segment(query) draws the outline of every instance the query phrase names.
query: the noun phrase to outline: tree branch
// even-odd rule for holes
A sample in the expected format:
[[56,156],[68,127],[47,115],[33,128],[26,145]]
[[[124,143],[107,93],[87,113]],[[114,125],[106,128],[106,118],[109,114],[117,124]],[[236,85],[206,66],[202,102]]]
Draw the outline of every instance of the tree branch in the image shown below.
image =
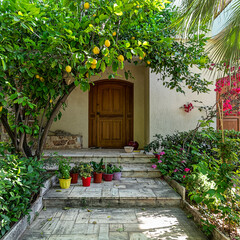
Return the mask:
[[44,145],[45,145],[48,133],[52,124],[54,120],[54,119],[62,106],[62,105],[66,100],[70,94],[75,88],[76,87],[74,83],[73,82],[70,86],[69,90],[68,88],[68,93],[63,96],[60,98],[59,99],[55,106],[47,123],[44,129],[40,142],[38,142],[38,146],[35,155],[39,158],[41,153],[42,153]]
[[16,137],[10,127],[8,123],[7,116],[4,114],[1,115],[1,120],[4,127],[12,141],[15,147],[16,150],[17,148],[17,146],[15,142],[15,137]]

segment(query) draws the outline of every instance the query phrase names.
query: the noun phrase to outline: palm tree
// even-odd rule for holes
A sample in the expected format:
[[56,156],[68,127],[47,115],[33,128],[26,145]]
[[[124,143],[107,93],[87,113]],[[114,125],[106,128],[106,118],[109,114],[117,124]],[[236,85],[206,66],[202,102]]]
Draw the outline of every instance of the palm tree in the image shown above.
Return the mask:
[[[232,66],[239,66],[240,52],[240,0],[182,0],[180,8],[180,16],[177,22],[184,31],[185,33],[189,33],[193,31],[201,32],[201,26],[205,25],[211,30],[213,25],[214,20],[218,17],[223,17],[228,15],[226,19],[222,30],[217,34],[210,39],[208,49],[210,53],[210,57],[213,61],[217,63],[222,62],[226,62]],[[229,14],[220,14],[224,9]]]

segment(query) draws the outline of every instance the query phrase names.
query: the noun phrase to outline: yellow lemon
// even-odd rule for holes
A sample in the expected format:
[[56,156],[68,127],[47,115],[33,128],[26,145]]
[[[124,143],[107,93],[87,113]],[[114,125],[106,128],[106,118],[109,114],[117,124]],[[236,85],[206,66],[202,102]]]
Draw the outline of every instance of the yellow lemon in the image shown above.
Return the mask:
[[117,34],[118,33],[114,32],[113,31],[112,36],[116,36]]
[[94,47],[93,49],[93,53],[97,55],[98,54],[100,53],[100,49],[98,47]]
[[91,66],[92,69],[95,69],[96,67],[95,63],[94,65],[93,63]]
[[2,112],[3,108],[4,107],[0,106],[0,112]]
[[109,40],[105,40],[105,46],[108,47],[110,46],[110,41]]
[[96,14],[93,14],[93,17],[96,17]]
[[148,64],[150,65],[151,62],[148,60],[147,63]]
[[143,59],[140,55],[139,59],[142,60]]
[[54,102],[52,101],[54,100],[50,99],[50,103]]
[[41,82],[44,82],[44,78],[42,77],[39,78]]
[[93,25],[91,24],[89,24],[89,27],[93,27]]
[[41,77],[38,75],[34,76],[38,79]]
[[95,65],[97,64],[97,60],[95,59],[93,59],[92,64]]
[[87,2],[85,3],[84,4],[84,9],[89,9],[90,8],[90,4]]
[[86,73],[86,78],[89,78],[89,73]]
[[140,8],[139,4],[138,6],[137,4],[136,8]]
[[118,57],[118,61],[123,62],[124,60],[124,56],[123,55],[119,55]]
[[189,89],[192,89],[192,86],[188,86]]
[[72,68],[70,67],[72,66],[66,66],[65,71],[66,69],[66,72],[70,73]]
[[135,37],[133,37],[130,39],[135,40]]

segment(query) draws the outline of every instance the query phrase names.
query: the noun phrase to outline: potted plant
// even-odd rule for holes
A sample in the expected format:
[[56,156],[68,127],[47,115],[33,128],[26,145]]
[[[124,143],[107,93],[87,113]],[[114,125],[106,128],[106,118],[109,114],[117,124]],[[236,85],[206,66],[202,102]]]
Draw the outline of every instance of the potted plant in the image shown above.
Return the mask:
[[58,168],[57,175],[59,179],[60,187],[63,189],[67,189],[69,188],[71,183],[70,170],[71,169],[70,162],[69,160],[64,158],[60,158],[58,162]]
[[116,180],[120,180],[121,179],[122,171],[122,166],[119,165],[119,166],[114,165],[113,168],[113,179]]
[[91,183],[91,174],[93,170],[91,165],[87,163],[84,163],[80,164],[80,174],[82,178],[82,182],[84,187],[89,187]]
[[80,169],[79,170],[79,165],[75,164],[75,166],[71,169],[70,174],[70,175],[72,179],[71,178],[71,183],[75,184],[76,183],[78,182],[78,177]]
[[104,168],[103,167],[103,159],[101,159],[100,163],[97,163],[93,161],[89,163],[92,165],[93,169],[94,183],[101,183],[102,181],[102,173]]
[[112,181],[113,177],[113,169],[112,164],[107,164],[107,165],[103,171],[104,171],[103,176],[104,180],[107,181]]

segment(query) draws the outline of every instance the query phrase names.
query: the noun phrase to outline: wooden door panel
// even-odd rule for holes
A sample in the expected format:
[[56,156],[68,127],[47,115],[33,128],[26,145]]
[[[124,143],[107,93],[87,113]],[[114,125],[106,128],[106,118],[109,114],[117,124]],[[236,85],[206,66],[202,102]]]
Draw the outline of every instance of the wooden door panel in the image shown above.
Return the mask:
[[[90,96],[89,99],[89,140],[89,146],[92,147],[94,146],[108,148],[121,148],[125,145],[131,140],[133,140],[133,85],[122,81],[100,81],[93,86],[94,90],[90,91],[90,95],[95,94],[95,96]],[[96,140],[93,141],[94,135]],[[96,104],[95,108],[92,104]]]
[[109,141],[111,140],[111,136],[112,122],[111,120],[100,120],[99,123],[100,139],[100,141]]
[[122,119],[120,120],[116,120],[112,121],[112,140],[115,141],[119,141],[122,145],[123,140],[122,139],[122,131],[123,121]]
[[238,131],[240,130],[239,127],[239,118],[224,118],[223,121],[223,128],[227,130],[233,130]]

